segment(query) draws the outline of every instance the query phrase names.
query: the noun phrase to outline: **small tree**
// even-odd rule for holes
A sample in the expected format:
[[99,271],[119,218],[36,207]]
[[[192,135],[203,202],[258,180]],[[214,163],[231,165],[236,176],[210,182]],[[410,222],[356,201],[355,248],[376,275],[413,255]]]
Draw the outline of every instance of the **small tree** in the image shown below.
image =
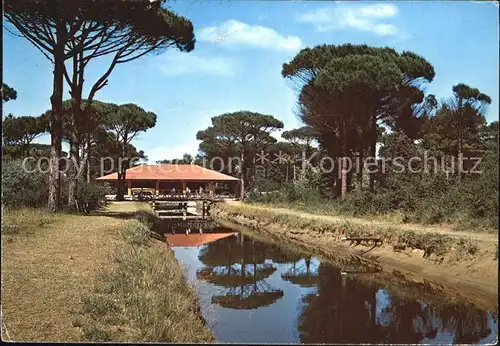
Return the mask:
[[43,117],[24,116],[20,117],[15,117],[10,113],[2,122],[4,140],[6,145],[17,146],[21,148],[22,154],[24,156],[28,156],[30,144],[38,137],[46,131],[47,127],[47,123]]
[[283,128],[283,123],[272,116],[248,111],[240,111],[232,113],[226,113],[212,118],[212,125],[206,129],[197,133],[197,139],[225,148],[234,148],[239,152],[241,165],[239,169],[241,188],[241,199],[244,199],[244,189],[248,181],[246,160],[250,153],[256,153],[264,149],[265,145],[277,141],[270,134],[279,129]]
[[106,117],[104,121],[104,126],[112,142],[116,144],[121,153],[121,157],[118,163],[117,199],[123,199],[125,190],[124,185],[124,181],[126,177],[126,170],[130,164],[128,158],[130,142],[140,133],[144,132],[155,126],[157,116],[153,112],[149,112],[134,104],[125,104],[120,106],[114,105],[110,105],[111,109],[106,113]]

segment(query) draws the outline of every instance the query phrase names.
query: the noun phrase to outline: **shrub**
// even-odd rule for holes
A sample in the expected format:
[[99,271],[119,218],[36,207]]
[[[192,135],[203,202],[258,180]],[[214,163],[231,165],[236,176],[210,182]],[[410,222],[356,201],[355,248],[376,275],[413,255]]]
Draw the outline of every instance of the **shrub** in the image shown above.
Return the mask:
[[48,198],[48,174],[43,172],[48,167],[42,167],[42,171],[37,169],[36,165],[30,162],[23,164],[23,160],[12,160],[14,161],[4,162],[2,166],[2,203],[7,206],[18,207],[24,206],[27,207],[41,207],[46,205]]
[[105,195],[107,194],[108,190],[104,185],[97,183],[92,182],[88,183],[84,180],[80,179],[77,186],[78,190],[77,192],[77,196],[79,203],[83,206],[86,211],[89,211],[97,209],[105,199]]
[[[2,166],[2,203],[9,207],[42,207],[46,206],[48,199],[48,167],[45,165],[41,167],[37,167],[31,160],[24,163],[21,159],[4,162]],[[81,208],[87,211],[93,210],[99,207],[105,196],[108,190],[104,185],[92,182],[88,183],[82,177],[78,182],[77,197]],[[68,183],[67,179],[62,179],[61,186],[61,200],[63,204],[67,203],[68,195]]]

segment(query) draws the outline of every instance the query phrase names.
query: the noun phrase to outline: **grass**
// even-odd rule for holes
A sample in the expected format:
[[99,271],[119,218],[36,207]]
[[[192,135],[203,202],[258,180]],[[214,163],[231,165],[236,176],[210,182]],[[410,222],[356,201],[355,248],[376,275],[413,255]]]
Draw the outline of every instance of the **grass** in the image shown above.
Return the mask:
[[384,223],[383,225],[371,224],[371,225],[352,222],[347,218],[341,218],[332,219],[305,217],[283,213],[270,209],[258,209],[254,208],[250,205],[240,204],[241,205],[222,206],[219,208],[233,218],[240,216],[253,220],[260,227],[270,223],[280,224],[290,229],[305,229],[322,234],[329,233],[338,237],[370,237],[379,236],[383,238],[385,243],[392,244],[395,250],[398,251],[409,249],[418,249],[424,251],[424,257],[428,257],[433,254],[437,256],[442,256],[450,252],[455,249],[461,254],[474,255],[480,250],[477,242],[467,237],[452,237],[447,234],[435,232],[424,232],[406,227],[404,228],[394,225],[389,227]]
[[45,211],[24,209],[17,211],[5,211],[3,225],[8,224],[10,229],[15,229],[16,233],[2,234],[2,304],[3,324],[2,328],[3,338],[18,341],[72,341],[80,339],[81,332],[71,325],[72,316],[80,301],[82,293],[91,291],[93,276],[97,268],[104,266],[108,263],[108,257],[114,241],[112,235],[117,229],[121,221],[117,219],[63,214],[49,214]]
[[150,240],[148,227],[136,219],[124,226],[120,234],[120,241],[125,246],[120,246],[113,258],[113,264],[100,273],[93,293],[85,297],[82,309],[77,320],[82,326],[85,338],[90,341],[149,342],[205,342],[214,341],[211,332],[205,325],[196,309],[196,294],[194,289],[185,282],[181,269],[177,264],[174,254],[164,244],[154,243]]
[[148,226],[138,221],[100,216],[87,216],[64,214],[48,214],[45,210],[26,210],[16,211],[5,210],[3,221],[11,232],[2,232],[3,255],[2,263],[2,336],[4,340],[19,341],[48,341],[67,342],[76,341],[201,342],[213,340],[211,334],[197,311],[194,290],[185,283],[182,276],[182,271],[173,254],[164,244],[150,240]]
[[6,209],[2,211],[2,234],[7,234],[12,235],[21,233],[29,235],[49,224],[54,222],[56,218],[53,213],[51,213],[43,209],[38,209],[24,208],[22,209]]
[[[405,224],[415,220],[415,216],[409,218],[407,213],[398,210],[386,213],[382,213],[354,210],[342,205],[339,201],[324,200],[308,202],[297,201],[293,202],[276,201],[260,202],[254,201],[249,203],[273,207],[286,208],[313,214],[334,216],[341,217],[355,217],[373,221],[388,222],[396,224]],[[497,231],[497,227],[491,225],[491,219],[479,219],[470,217],[457,212],[453,217],[445,217],[441,215],[439,210],[430,212],[428,211],[422,211],[418,221],[423,225],[446,225],[455,230],[460,231],[468,231],[493,233]]]

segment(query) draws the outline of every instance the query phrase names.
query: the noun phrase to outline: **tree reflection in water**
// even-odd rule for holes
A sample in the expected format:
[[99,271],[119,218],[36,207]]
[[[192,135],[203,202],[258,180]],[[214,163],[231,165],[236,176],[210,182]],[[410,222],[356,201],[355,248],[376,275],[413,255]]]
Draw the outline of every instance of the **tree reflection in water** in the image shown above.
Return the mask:
[[281,275],[282,279],[303,287],[313,287],[317,286],[319,281],[319,277],[317,267],[311,269],[311,256],[308,256],[304,259],[303,264],[298,264],[299,261],[294,261],[291,266],[285,273]]
[[354,276],[348,278],[344,287],[339,268],[321,264],[318,271],[319,277],[317,291],[313,294],[307,295],[303,298],[305,305],[299,317],[298,327],[301,343],[419,343],[432,340],[446,342],[439,339],[438,333],[452,333],[454,343],[476,343],[491,334],[492,330],[488,327],[488,313],[472,306],[456,305],[449,304],[431,307],[420,301],[387,297],[383,309],[380,305],[377,314],[377,292],[381,291],[378,286],[363,283]]
[[277,270],[272,263],[265,263],[269,253],[269,246],[263,243],[252,240],[240,235],[236,237],[232,237],[208,244],[205,248],[200,251],[199,259],[206,267],[197,272],[197,277],[222,288],[224,294],[212,297],[212,302],[226,308],[237,309],[251,309],[271,305],[283,296],[283,291],[272,287],[264,280]]
[[[198,278],[219,287],[222,293],[212,297],[212,302],[228,309],[252,309],[272,305],[284,295],[280,287],[273,287],[267,282],[270,276],[278,271],[283,281],[303,287],[315,287],[314,293],[304,295],[298,317],[298,329],[300,341],[304,343],[421,343],[425,342],[460,343],[477,343],[492,334],[491,319],[486,312],[472,306],[444,303],[429,306],[418,300],[391,296],[379,285],[366,280],[361,280],[358,274],[352,274],[342,275],[340,268],[315,261],[301,254],[239,235],[238,237],[225,238],[209,244],[200,250],[199,259],[205,267],[197,271]],[[356,267],[356,263],[344,263]]]

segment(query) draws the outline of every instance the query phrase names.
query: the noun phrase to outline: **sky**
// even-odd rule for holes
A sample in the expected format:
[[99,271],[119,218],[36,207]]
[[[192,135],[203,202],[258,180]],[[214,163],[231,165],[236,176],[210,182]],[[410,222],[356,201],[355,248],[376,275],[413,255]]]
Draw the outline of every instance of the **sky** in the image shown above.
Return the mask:
[[[150,164],[162,159],[180,158],[186,152],[194,156],[198,150],[197,131],[210,126],[212,117],[228,112],[247,110],[275,116],[284,122],[284,130],[303,126],[294,113],[297,96],[290,83],[281,76],[282,64],[288,62],[303,48],[323,44],[339,45],[346,43],[393,47],[396,51],[410,50],[426,58],[435,68],[436,76],[425,92],[435,94],[439,99],[451,96],[452,85],[463,82],[479,89],[493,98],[487,116],[488,121],[498,120],[499,108],[499,22],[498,3],[472,2],[405,1],[393,2],[357,2],[178,0],[169,2],[169,8],[192,21],[195,29],[196,42],[195,49],[189,53],[170,50],[161,54],[149,55],[117,67],[110,76],[108,85],[97,93],[95,99],[119,104],[134,103],[158,115],[156,127],[139,135],[132,143],[148,155]],[[6,83],[18,91],[18,99],[3,104],[3,116],[11,113],[17,116],[31,115],[37,116],[50,108],[50,97],[52,86],[52,64],[25,39],[14,36],[7,32],[4,25],[3,79]],[[86,72],[86,93],[108,66],[109,58],[101,58],[90,63]],[[49,135],[44,135],[37,142],[49,144]],[[70,98],[66,87],[64,98]]]

